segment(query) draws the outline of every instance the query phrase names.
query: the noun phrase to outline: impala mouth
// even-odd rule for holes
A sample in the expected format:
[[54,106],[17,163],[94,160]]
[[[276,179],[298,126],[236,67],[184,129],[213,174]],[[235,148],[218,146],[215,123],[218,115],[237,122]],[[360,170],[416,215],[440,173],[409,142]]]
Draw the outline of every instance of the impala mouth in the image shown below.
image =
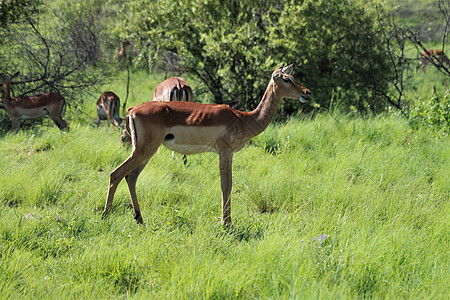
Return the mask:
[[308,90],[307,90],[303,92],[303,95],[300,95],[299,100],[301,103],[305,103],[308,102],[311,97],[311,92]]
[[305,103],[309,101],[308,97],[309,98],[308,96],[306,99],[306,96],[301,96],[300,95],[299,100],[301,103]]

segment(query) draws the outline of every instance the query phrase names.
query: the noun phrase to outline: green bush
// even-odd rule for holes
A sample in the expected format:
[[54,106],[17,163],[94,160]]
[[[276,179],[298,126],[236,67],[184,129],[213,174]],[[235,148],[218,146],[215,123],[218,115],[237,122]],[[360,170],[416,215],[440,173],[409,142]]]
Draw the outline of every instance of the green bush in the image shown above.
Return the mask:
[[[364,110],[371,104],[371,109],[379,111],[385,106],[383,102],[371,103],[374,97],[371,88],[375,85],[380,89],[386,88],[389,74],[388,58],[378,45],[381,39],[381,33],[378,27],[374,2],[357,0],[305,0],[300,2],[288,0],[279,1],[267,0],[262,2],[253,0],[235,1],[163,1],[153,2],[135,0],[128,1],[124,8],[123,35],[134,41],[138,52],[137,63],[154,65],[170,54],[180,59],[179,63],[184,70],[194,75],[207,86],[213,97],[210,101],[216,103],[224,103],[240,109],[252,109],[256,107],[264,93],[273,69],[282,63],[294,63],[294,77],[312,91],[315,101],[323,107],[328,107],[333,93],[340,94],[344,108],[354,107],[360,111]],[[281,108],[283,116],[290,115],[301,107],[296,101],[286,101]],[[164,67],[175,67],[168,60]]]
[[440,97],[436,94],[432,95],[429,99],[425,99],[424,101],[418,101],[414,103],[412,108],[409,114],[409,119],[412,126],[416,128],[420,126],[425,126],[437,131],[441,130],[444,134],[448,135],[450,131],[450,90],[447,90],[446,94],[442,97]]

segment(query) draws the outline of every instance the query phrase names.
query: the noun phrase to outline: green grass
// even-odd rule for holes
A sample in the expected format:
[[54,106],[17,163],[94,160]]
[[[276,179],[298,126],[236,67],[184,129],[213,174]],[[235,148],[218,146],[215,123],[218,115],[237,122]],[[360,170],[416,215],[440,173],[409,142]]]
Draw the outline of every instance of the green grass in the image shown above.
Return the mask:
[[130,151],[119,144],[120,131],[72,121],[70,133],[60,132],[55,128],[22,131],[16,135],[6,135],[0,139],[0,298],[190,298],[282,298],[409,298],[444,299],[448,296],[449,276],[449,235],[450,145],[448,137],[425,128],[413,129],[399,116],[358,119],[339,117],[339,123],[329,116],[318,116],[313,119],[292,120],[282,125],[272,125],[234,157],[232,204],[233,228],[223,228],[220,224],[220,184],[217,154],[189,155],[187,167],[183,165],[180,154],[172,161],[169,150],[163,148],[154,156],[138,180],[137,189],[145,226],[135,224],[125,181],[120,184],[115,197],[112,215],[106,220],[101,220],[110,171],[128,157]]

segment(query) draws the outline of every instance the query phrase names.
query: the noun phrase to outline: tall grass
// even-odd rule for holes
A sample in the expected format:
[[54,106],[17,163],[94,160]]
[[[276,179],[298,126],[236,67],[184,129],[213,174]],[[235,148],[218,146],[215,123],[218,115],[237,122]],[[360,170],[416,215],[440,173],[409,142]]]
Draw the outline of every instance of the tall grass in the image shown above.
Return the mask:
[[185,167],[179,155],[172,161],[169,150],[162,149],[154,156],[138,180],[137,192],[146,226],[139,226],[134,222],[126,183],[119,184],[111,216],[106,221],[100,218],[106,196],[109,172],[120,164],[130,152],[119,144],[119,130],[102,126],[97,128],[91,123],[72,123],[70,132],[60,132],[55,128],[37,131],[22,131],[16,135],[7,135],[0,139],[0,298],[243,298],[411,298],[444,299],[448,296],[449,274],[449,236],[450,140],[438,132],[422,127],[414,129],[401,117],[391,116],[355,119],[344,117],[317,116],[313,119],[293,119],[285,124],[272,125],[234,157],[232,204],[233,228],[223,228],[220,224],[220,182],[217,156],[211,153],[189,156]]

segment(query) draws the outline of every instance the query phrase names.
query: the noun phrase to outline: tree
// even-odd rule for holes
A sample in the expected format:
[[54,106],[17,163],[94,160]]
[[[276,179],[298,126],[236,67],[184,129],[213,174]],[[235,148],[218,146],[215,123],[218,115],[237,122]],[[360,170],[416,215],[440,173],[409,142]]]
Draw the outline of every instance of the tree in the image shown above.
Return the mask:
[[[213,102],[230,104],[239,107],[251,107],[258,102],[263,92],[273,64],[266,64],[266,58],[270,56],[267,46],[266,24],[263,23],[261,15],[277,1],[207,1],[175,1],[165,0],[153,2],[139,0],[128,2],[127,7],[129,13],[125,14],[128,18],[124,23],[129,25],[126,29],[129,39],[134,39],[140,54],[138,58],[139,62],[154,65],[162,58],[170,58],[177,57],[179,65],[168,67],[173,69],[180,66],[183,71],[194,74],[208,87],[209,91],[214,97]],[[264,86],[260,84],[260,77],[265,77]],[[261,9],[249,9],[246,7],[257,7]]]
[[377,95],[373,88],[375,83],[379,89],[387,89],[388,83],[388,75],[391,71],[388,59],[382,49],[376,46],[382,37],[382,30],[377,24],[375,5],[369,2],[346,0],[304,0],[301,5],[296,5],[296,0],[291,0],[284,8],[279,20],[279,24],[271,33],[270,41],[276,43],[280,50],[274,52],[285,53],[283,57],[288,60],[296,61],[301,64],[300,72],[294,75],[301,80],[312,90],[314,98],[323,107],[328,108],[334,96],[338,97],[340,108],[347,111],[353,109],[362,112],[368,110],[381,111],[386,103],[377,100]]
[[41,8],[42,2],[41,0],[4,0],[0,2],[0,28],[6,29],[10,24],[19,22],[19,21],[28,19],[39,12]]
[[[143,0],[134,0],[127,3],[124,23],[127,37],[135,40],[138,47],[140,62],[153,64],[168,52],[178,57],[181,70],[194,74],[206,85],[213,96],[213,102],[229,104],[239,109],[253,109],[263,94],[272,70],[281,63],[293,63],[297,65],[295,76],[312,91],[316,102],[327,108],[334,94],[339,94],[344,108],[353,107],[363,112],[370,105],[375,110],[383,109],[384,103],[375,101],[377,97],[371,88],[372,81],[376,79],[378,86],[387,86],[385,75],[389,70],[386,56],[375,46],[373,38],[378,38],[380,33],[376,25],[376,17],[372,2],[367,3],[360,0],[305,0],[300,2],[293,0],[275,1],[271,0],[259,1],[248,0],[178,1],[162,0],[150,3]],[[286,102],[282,108],[286,114],[292,113],[298,106],[293,102]]]
[[[375,93],[391,105],[402,111],[408,103],[405,97],[405,84],[407,81],[407,70],[411,64],[417,65],[419,58],[411,58],[407,56],[407,47],[412,45],[417,50],[417,57],[419,57],[421,52],[429,49],[425,44],[429,39],[430,33],[428,28],[424,29],[420,26],[412,27],[404,23],[396,11],[385,12],[382,7],[378,7],[377,25],[381,28],[382,37],[374,40],[376,46],[389,58],[388,62],[392,71],[387,74],[388,88],[378,86],[374,81],[372,88]],[[446,47],[450,30],[450,0],[438,0],[428,7],[428,18],[432,19],[436,28],[433,27],[432,34],[436,41],[440,40],[440,50],[448,54]],[[450,76],[450,66],[444,63],[439,56],[430,55],[427,59],[431,65],[437,69],[442,74],[446,76]]]
[[[54,11],[50,14],[41,9],[34,9],[34,15],[27,15],[29,18],[17,18],[12,22],[7,23],[7,30],[3,31],[2,42],[0,46],[0,74],[12,74],[19,70],[21,74],[18,80],[12,83],[15,95],[30,95],[52,91],[58,91],[65,97],[69,105],[74,105],[83,101],[85,93],[102,80],[102,75],[95,66],[101,64],[101,50],[97,30],[98,22],[93,18],[89,18],[96,14],[77,9],[75,13],[68,11]],[[55,12],[55,17],[50,17]],[[11,10],[10,15],[15,11]]]

